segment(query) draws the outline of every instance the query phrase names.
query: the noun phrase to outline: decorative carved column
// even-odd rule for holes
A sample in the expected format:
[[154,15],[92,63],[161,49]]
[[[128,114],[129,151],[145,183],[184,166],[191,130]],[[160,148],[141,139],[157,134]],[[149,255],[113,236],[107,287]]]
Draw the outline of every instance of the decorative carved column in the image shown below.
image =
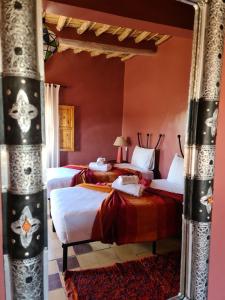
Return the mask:
[[183,226],[182,256],[181,263],[181,281],[180,294],[173,299],[183,299],[206,300],[208,291],[208,273],[212,210],[214,170],[217,120],[219,105],[219,98],[221,74],[224,40],[225,0],[209,0],[187,1],[183,1],[184,2],[194,5],[195,11],[195,17],[192,58],[192,65],[189,96],[189,112],[186,139],[185,154],[185,198],[184,203]]
[[44,139],[43,81],[43,68],[42,31],[41,15],[42,17],[41,0],[1,0],[1,98],[0,109],[1,123],[0,127],[1,131],[1,173],[3,208],[4,256],[6,299],[33,299],[38,300],[47,299],[47,288],[46,283],[47,270],[43,265],[47,266],[47,230],[46,203],[45,192],[43,188],[42,165],[42,151]]

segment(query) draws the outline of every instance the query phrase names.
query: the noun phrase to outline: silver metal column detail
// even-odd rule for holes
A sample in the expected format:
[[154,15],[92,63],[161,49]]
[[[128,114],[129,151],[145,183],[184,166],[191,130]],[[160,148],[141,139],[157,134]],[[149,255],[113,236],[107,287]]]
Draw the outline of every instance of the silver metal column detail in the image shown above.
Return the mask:
[[192,265],[191,288],[192,286],[191,295],[191,299],[200,300],[207,299],[208,271],[208,266],[209,260],[208,262],[209,250],[209,244],[211,224],[209,223],[193,222],[193,232],[192,241],[193,245],[192,252],[193,250],[192,257]]
[[0,97],[0,146],[3,212],[4,250],[4,259],[6,291],[6,300],[17,299],[31,299],[40,300],[47,299],[47,278],[44,274],[44,265],[46,265],[47,249],[47,225],[46,200],[43,181],[42,158],[42,152],[44,140],[43,81],[44,77],[43,70],[42,27],[41,18],[42,12],[41,1],[37,0],[0,0],[1,35],[0,39],[1,49],[0,68],[1,72]]
[[182,245],[181,273],[180,282],[180,294],[172,299],[206,300],[208,292],[208,272],[211,222],[212,212],[214,168],[216,141],[217,120],[219,108],[219,98],[221,74],[224,40],[225,8],[225,1],[221,0],[179,0],[182,2],[193,5],[195,12],[194,32],[192,54],[192,63],[189,94],[188,122],[187,127],[185,151],[185,186]]

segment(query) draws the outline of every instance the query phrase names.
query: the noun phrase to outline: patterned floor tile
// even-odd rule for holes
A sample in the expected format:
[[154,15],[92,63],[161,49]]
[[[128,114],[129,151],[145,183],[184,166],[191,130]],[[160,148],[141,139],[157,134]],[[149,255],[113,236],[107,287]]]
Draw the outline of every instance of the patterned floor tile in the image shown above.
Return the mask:
[[61,289],[57,289],[49,292],[48,295],[48,300],[67,300],[67,298],[65,294],[65,292],[63,288],[59,288]]
[[100,251],[96,251],[95,254],[95,256],[97,260],[99,266],[102,267],[109,266],[113,264],[121,261],[117,255],[116,254],[113,248],[108,248],[110,249],[105,249]]
[[78,255],[77,258],[79,262],[80,266],[82,269],[93,268],[99,267],[98,260],[96,256],[96,252],[91,252],[86,254],[80,255]]
[[[76,257],[74,256],[70,256],[71,257],[68,257],[67,261],[67,265],[68,269],[72,270],[71,269],[79,268],[80,266],[78,261]],[[58,265],[59,271],[62,272],[63,270],[63,260],[64,259],[60,258],[56,260]]]
[[82,244],[73,246],[74,251],[76,255],[79,255],[88,253],[93,251],[93,250],[90,244],[86,243],[88,244]]
[[147,242],[145,243],[141,243],[129,244],[127,245],[132,252],[136,255],[140,254],[144,252],[152,252],[152,244],[151,242]]
[[123,245],[119,246],[114,246],[113,249],[115,253],[120,260],[121,262],[122,260],[122,262],[136,259],[136,255],[132,249],[127,245]]
[[48,276],[49,291],[51,291],[57,289],[62,288],[62,286],[59,274],[57,272],[56,274],[52,274]]
[[59,272],[59,270],[58,265],[56,260],[51,260],[53,261],[49,261],[48,266],[48,273],[49,275],[54,274]]
[[93,242],[92,241],[91,246],[94,252],[95,251],[96,251],[104,249],[110,248],[112,245],[99,242]]

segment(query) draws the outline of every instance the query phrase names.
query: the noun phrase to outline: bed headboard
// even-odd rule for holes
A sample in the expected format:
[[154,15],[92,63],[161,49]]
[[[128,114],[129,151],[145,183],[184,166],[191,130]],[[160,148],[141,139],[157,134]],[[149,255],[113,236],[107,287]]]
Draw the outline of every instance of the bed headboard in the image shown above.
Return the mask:
[[179,133],[177,136],[179,145],[180,153],[183,158],[184,158],[184,155],[181,144],[181,136]]
[[[154,178],[156,179],[160,179],[161,177],[160,171],[159,170],[160,152],[160,144],[162,140],[163,137],[165,137],[165,134],[159,134],[155,147],[154,146],[155,152],[155,166],[153,170],[154,174]],[[149,133],[146,134],[146,147],[144,146],[143,145],[142,133],[141,132],[137,132],[137,134],[138,146],[144,148],[150,148],[150,140],[151,134]]]

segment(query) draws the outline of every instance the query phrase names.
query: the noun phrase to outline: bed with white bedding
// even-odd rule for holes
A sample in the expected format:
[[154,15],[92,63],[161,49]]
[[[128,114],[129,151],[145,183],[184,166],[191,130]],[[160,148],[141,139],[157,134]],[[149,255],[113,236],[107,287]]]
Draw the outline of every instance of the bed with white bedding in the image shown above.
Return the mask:
[[[64,244],[66,244],[88,240],[90,240],[94,221],[98,210],[108,194],[84,188],[85,187],[75,186],[77,187],[72,187],[55,190],[51,192],[51,212],[52,218],[58,238]],[[153,180],[151,186],[151,187],[155,189],[167,191],[173,193],[182,194],[182,187],[165,179],[160,180]]]
[[61,167],[57,168],[48,168],[47,171],[47,194],[48,198],[50,198],[50,194],[52,190],[57,189],[68,187],[72,186],[71,185],[72,180],[74,176],[80,173],[80,170],[73,169],[64,167]]
[[66,244],[74,242],[86,240],[90,240],[91,236],[91,232],[97,211],[108,194],[88,189],[78,186],[51,191],[51,210],[52,218],[58,238],[62,243]]
[[131,160],[131,163],[128,163],[114,164],[115,167],[123,169],[131,169],[140,172],[142,175],[142,177],[149,180],[154,178],[154,174],[153,172],[155,165],[155,149],[149,149],[136,146],[133,152]]
[[[52,220],[58,237],[65,249],[70,245],[76,243],[80,243],[91,240],[92,230],[98,210],[99,210],[103,202],[110,193],[87,189],[81,186],[75,186],[51,191],[51,210]],[[171,165],[167,179],[152,180],[151,187],[158,190],[168,191],[172,193],[183,194],[184,187],[183,168],[183,159],[176,155]],[[66,259],[66,255],[65,253],[64,262]]]
[[[121,169],[127,169],[140,172],[143,178],[148,179],[153,179],[154,175],[153,171],[155,164],[155,149],[147,149],[137,146],[136,145],[132,156],[131,163],[114,164],[114,167]],[[47,168],[47,195],[50,199],[50,192],[55,189],[65,188],[66,187],[70,187],[73,177],[78,174],[80,170],[63,167],[57,168]],[[104,172],[106,174],[108,173],[102,171],[97,174],[97,178],[101,179],[101,172],[104,176]],[[110,176],[113,177],[115,176]]]

